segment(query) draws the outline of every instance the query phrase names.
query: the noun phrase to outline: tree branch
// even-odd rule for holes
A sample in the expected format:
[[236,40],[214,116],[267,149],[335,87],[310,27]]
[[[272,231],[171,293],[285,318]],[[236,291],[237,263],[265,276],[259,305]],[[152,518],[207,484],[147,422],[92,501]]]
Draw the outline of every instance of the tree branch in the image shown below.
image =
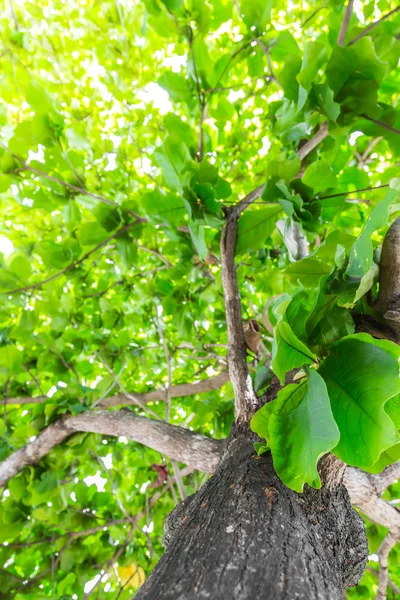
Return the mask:
[[389,533],[383,540],[379,549],[377,553],[379,558],[380,567],[378,583],[378,591],[376,596],[376,600],[386,600],[387,596],[387,589],[389,577],[388,574],[388,560],[390,552],[398,540]]
[[343,20],[341,26],[338,38],[337,43],[339,46],[343,46],[352,14],[354,0],[349,0],[348,4],[347,4]]
[[61,276],[62,275],[70,271],[83,262],[90,256],[98,250],[109,243],[109,242],[120,234],[128,230],[142,221],[137,221],[126,225],[101,242],[96,246],[83,255],[81,258],[74,262],[69,265],[61,271],[42,281],[34,284],[8,291],[0,292],[0,295],[11,295],[37,289]]
[[329,133],[327,125],[327,122],[324,122],[314,136],[309,140],[298,150],[297,155],[302,162],[306,156],[312,152],[328,135]]
[[397,129],[387,124],[382,121],[375,119],[365,114],[360,115],[362,118],[372,122],[384,128],[393,133],[398,134],[400,135],[400,130]]
[[388,480],[384,474],[381,485],[380,480],[381,475],[372,475],[362,471],[353,467],[347,467],[343,481],[348,490],[352,504],[354,505],[371,520],[387,528],[396,537],[400,538],[400,512],[393,506],[381,498],[383,482]]
[[399,6],[394,9],[382,17],[378,20],[372,23],[355,38],[346,45],[350,46],[357,42],[360,39],[365,36],[372,30],[376,27],[383,21],[399,11],[400,10],[400,6]]
[[63,417],[42,431],[38,437],[6,458],[0,465],[0,487],[4,486],[10,478],[14,476],[27,466],[36,464],[56,446],[61,443],[73,433],[78,432],[98,433],[103,435],[118,436],[124,436],[133,441],[143,444],[180,462],[186,463],[199,470],[209,473],[214,471],[219,460],[223,442],[211,439],[201,435],[173,425],[139,416],[127,410],[121,410],[117,412],[99,411],[89,411],[76,416]]
[[233,386],[235,398],[235,415],[238,422],[247,423],[258,406],[257,396],[254,391],[246,360],[246,349],[242,319],[242,310],[235,265],[235,254],[238,230],[237,218],[240,214],[251,202],[249,195],[235,206],[228,210],[226,217],[226,222],[222,231],[221,242],[222,284],[224,293],[228,336],[228,361],[230,378]]
[[[217,375],[197,382],[178,384],[170,389],[170,398],[184,397],[212,391],[223,387],[229,380],[229,376],[228,372],[224,371]],[[152,402],[162,401],[166,401],[167,397],[167,391],[160,389],[145,393],[132,393],[136,399],[138,399],[144,404]],[[124,394],[118,394],[103,399],[97,404],[103,408],[123,405],[133,405],[136,403]],[[34,398],[24,397],[6,398],[6,404],[16,404],[23,405],[35,403],[42,403],[50,399],[46,396],[39,396]]]
[[[7,147],[3,146],[11,155],[16,160],[22,165],[19,171],[28,171],[38,176],[58,184],[78,193],[91,197],[109,206],[118,207],[117,203],[101,195],[91,192],[85,188],[77,186],[53,176],[52,176],[45,172],[33,167],[27,163],[16,154],[10,151]],[[129,210],[127,211],[138,219],[142,219],[135,213]],[[144,223],[148,221],[143,218]]]
[[[226,220],[221,237],[221,248],[222,282],[224,293],[228,334],[228,361],[230,378],[234,389],[235,399],[235,415],[238,422],[248,422],[258,405],[258,400],[253,388],[246,361],[246,348],[243,329],[241,303],[235,267],[235,255],[238,231],[238,220],[241,214],[247,207],[261,196],[264,189],[264,184],[251,192],[234,206],[226,210]],[[327,123],[324,122],[316,134],[297,152],[301,162],[328,134]]]
[[[388,585],[394,592],[400,596],[400,589],[389,577],[388,581]],[[377,577],[379,577],[379,571],[367,565],[365,570]]]
[[376,308],[382,313],[384,318],[392,329],[396,332],[396,337],[400,339],[400,216],[392,224],[387,232],[383,243],[380,263],[379,286],[379,296]]

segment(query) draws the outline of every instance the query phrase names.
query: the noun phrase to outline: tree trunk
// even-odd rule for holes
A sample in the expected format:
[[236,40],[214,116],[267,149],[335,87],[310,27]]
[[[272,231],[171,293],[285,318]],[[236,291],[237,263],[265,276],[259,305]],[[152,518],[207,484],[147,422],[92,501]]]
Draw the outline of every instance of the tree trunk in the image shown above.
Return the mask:
[[326,485],[321,491],[307,487],[302,495],[288,489],[275,474],[270,453],[258,458],[254,452],[252,434],[238,431],[231,437],[216,473],[198,492],[176,507],[167,520],[166,531],[167,550],[152,573],[136,596],[136,600],[187,600],[205,598],[224,600],[343,599],[345,588],[356,585],[361,577],[367,560],[368,548],[362,520],[352,508],[345,488],[342,484]]

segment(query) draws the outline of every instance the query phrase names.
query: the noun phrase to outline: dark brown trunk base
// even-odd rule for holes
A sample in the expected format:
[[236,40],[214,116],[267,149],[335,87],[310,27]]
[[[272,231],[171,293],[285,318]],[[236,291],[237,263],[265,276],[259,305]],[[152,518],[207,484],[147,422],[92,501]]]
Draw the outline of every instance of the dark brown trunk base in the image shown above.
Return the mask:
[[269,454],[258,458],[247,435],[232,439],[215,475],[193,496],[177,507],[168,518],[166,532],[168,547],[155,569],[136,596],[136,600],[193,600],[209,598],[213,600],[343,600],[345,588],[356,585],[361,577],[367,560],[368,550],[363,522],[351,506],[346,489],[341,484],[329,489],[317,490],[307,488],[303,494],[298,494],[285,487],[276,475]]

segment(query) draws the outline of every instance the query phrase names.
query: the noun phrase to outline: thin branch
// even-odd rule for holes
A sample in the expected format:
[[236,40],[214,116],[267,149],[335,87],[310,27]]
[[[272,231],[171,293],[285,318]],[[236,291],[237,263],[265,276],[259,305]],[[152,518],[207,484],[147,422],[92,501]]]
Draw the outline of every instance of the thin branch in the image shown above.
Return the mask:
[[202,91],[196,63],[195,61],[193,44],[194,40],[194,35],[192,29],[189,24],[188,29],[189,33],[188,38],[191,57],[195,79],[196,87],[200,110],[199,134],[198,139],[198,152],[197,154],[199,163],[203,161],[203,124],[206,117],[206,107],[207,103],[205,99]]
[[188,430],[167,423],[139,416],[128,410],[123,409],[117,412],[99,411],[90,411],[74,416],[64,416],[46,428],[32,441],[25,446],[15,451],[0,463],[0,487],[5,486],[9,479],[21,471],[24,467],[36,464],[56,446],[62,442],[75,432],[86,432],[119,437],[123,436],[131,440],[145,445],[178,461],[192,466],[207,473],[213,472],[219,460],[221,446],[221,442],[206,437]]
[[373,186],[359,189],[355,190],[337,193],[325,196],[317,196],[316,199],[320,200],[327,199],[354,194],[368,191],[372,191],[378,189],[388,188],[390,184],[385,184],[383,185]]
[[249,79],[249,82],[242,82],[242,83],[224,87],[219,87],[209,88],[205,90],[204,91],[205,94],[211,94],[215,92],[222,91],[226,91],[234,89],[243,88],[244,85],[250,85],[250,83],[256,80],[267,80],[270,78],[266,75],[264,76],[257,76]]
[[[320,142],[327,137],[329,133],[326,122],[324,122],[314,136],[309,140],[298,150],[297,154],[302,162],[306,156],[311,153]],[[234,205],[235,212],[231,214],[232,217],[237,219],[246,208],[261,197],[264,190],[265,185],[261,185],[251,192],[244,198],[241,201]]]
[[16,14],[14,8],[13,4],[13,0],[9,0],[10,9],[11,13],[14,23],[15,29],[17,30],[19,29],[19,25]]
[[372,30],[376,27],[382,22],[400,10],[400,6],[399,6],[394,9],[382,17],[378,20],[372,23],[355,38],[346,45],[350,46],[357,42],[360,39],[366,35]]
[[202,163],[204,151],[204,139],[203,124],[206,118],[207,105],[205,101],[202,101],[201,108],[201,113],[199,125],[198,146],[198,161]]
[[[398,587],[389,577],[388,582],[388,587],[394,591],[394,592],[400,596],[400,587]],[[377,577],[379,577],[379,571],[378,571],[368,565],[366,567],[366,571],[367,571]]]
[[346,8],[343,20],[341,26],[337,42],[338,46],[343,46],[344,44],[349,25],[353,10],[354,0],[349,0]]
[[382,493],[391,485],[397,481],[400,477],[400,461],[386,467],[379,475],[371,476],[373,477],[375,487],[378,493]]
[[38,283],[34,284],[8,291],[0,292],[0,295],[11,295],[32,290],[38,289],[44,285],[56,279],[62,275],[72,270],[77,266],[83,262],[90,256],[98,250],[109,243],[113,239],[122,233],[130,229],[134,226],[138,224],[138,220],[134,222],[126,225],[101,242],[96,246],[83,255],[81,258],[74,262],[69,265],[61,271],[50,277]]
[[282,87],[275,77],[272,65],[270,54],[268,49],[265,45],[259,38],[255,38],[254,40],[260,48],[264,54],[266,56],[268,65],[269,73],[270,78],[280,87]]
[[38,380],[25,364],[22,364],[22,365],[24,369],[30,376],[33,380],[40,393],[42,394],[42,398],[44,394],[41,388],[40,384]]
[[139,244],[136,240],[133,240],[136,245],[139,249],[151,254],[159,258],[167,267],[171,267],[173,266],[171,262],[158,251],[154,249],[150,248],[144,246]]
[[305,157],[309,154],[327,137],[329,133],[327,125],[327,122],[323,122],[320,128],[314,136],[309,140],[298,150],[297,154],[300,160],[303,161]]
[[383,122],[373,118],[365,114],[361,114],[360,116],[365,119],[374,123],[382,127],[393,133],[398,134],[400,135],[400,130],[397,129]]
[[100,356],[95,353],[104,365],[109,373],[115,380],[125,396],[134,404],[155,418],[155,419],[160,420],[160,416],[152,410],[146,407],[144,403],[141,400],[141,399],[128,392],[121,382],[119,377],[108,364],[105,358]]
[[157,312],[157,305],[155,305],[155,321],[158,334],[162,343],[163,348],[165,357],[167,364],[168,376],[168,380],[166,390],[166,408],[165,421],[168,423],[170,420],[171,399],[172,379],[172,366],[171,359],[166,341],[162,327]]
[[[157,311],[157,304],[155,307],[155,317],[156,325],[160,339],[161,339],[167,364],[168,374],[168,379],[166,391],[166,409],[165,420],[168,424],[170,420],[171,402],[172,376],[172,362],[163,330]],[[177,461],[171,460],[177,482],[177,486],[182,500],[184,500],[187,496],[186,492],[180,472],[179,466]]]
[[[100,567],[101,575],[95,585],[83,598],[83,600],[87,599],[100,583],[102,578],[115,563],[122,554],[125,551],[131,540],[140,520],[145,516],[147,510],[153,508],[162,496],[164,495],[168,488],[166,486],[164,489],[154,495],[151,499],[147,507],[135,516],[132,521],[132,526],[127,536],[123,545],[119,547],[111,559],[107,563],[104,568]],[[191,470],[184,472],[185,475],[190,473]],[[171,479],[172,485],[175,481]]]
[[379,558],[380,567],[378,583],[378,591],[376,596],[376,600],[386,600],[387,596],[387,590],[389,577],[388,572],[388,560],[390,552],[398,540],[389,533],[383,540],[379,549],[377,553]]
[[352,504],[356,506],[359,510],[371,520],[387,528],[396,537],[400,537],[400,511],[381,498],[379,479],[380,475],[372,475],[352,467],[347,467],[343,481],[349,493]]
[[[179,384],[171,388],[171,398],[184,397],[210,392],[222,388],[229,380],[229,376],[228,372],[224,371],[217,375],[196,382]],[[123,393],[100,400],[97,404],[103,408],[124,405],[132,405],[136,403],[131,400]],[[161,401],[166,401],[166,390],[159,389],[144,393],[133,393],[134,397],[138,399],[143,403],[147,403]],[[50,397],[44,396],[36,397],[21,397],[7,398],[5,403],[24,405],[42,403],[47,401]]]
[[242,311],[235,264],[235,255],[238,232],[238,218],[243,210],[250,204],[251,200],[247,201],[249,196],[227,211],[226,220],[222,233],[221,242],[222,284],[224,293],[228,336],[228,361],[230,378],[233,386],[235,399],[235,415],[238,422],[247,423],[258,406],[257,396],[254,391],[246,360],[246,347],[242,319]]
[[105,464],[101,457],[94,453],[95,452],[90,451],[90,453],[94,458],[101,468],[105,473],[110,482],[116,502],[122,513],[129,522],[134,523],[134,517],[131,516],[124,505],[121,501],[118,494],[118,487],[117,487],[110,471]]
[[374,147],[383,139],[382,136],[378,136],[378,137],[372,140],[368,145],[366,149],[359,159],[358,167],[361,168],[366,164],[370,154]]

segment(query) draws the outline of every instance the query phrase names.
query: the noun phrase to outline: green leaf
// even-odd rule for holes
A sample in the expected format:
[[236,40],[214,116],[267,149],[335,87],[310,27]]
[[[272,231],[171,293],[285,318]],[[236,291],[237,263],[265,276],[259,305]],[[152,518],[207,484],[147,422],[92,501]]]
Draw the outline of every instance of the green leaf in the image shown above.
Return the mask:
[[167,221],[172,224],[182,220],[183,216],[186,212],[182,199],[174,194],[170,193],[163,193],[159,190],[153,190],[153,191],[143,194],[141,198],[141,204],[146,215],[155,223],[161,223]]
[[203,260],[205,259],[208,253],[208,249],[205,240],[205,230],[204,226],[194,223],[189,226],[190,233],[193,243],[200,258]]
[[11,373],[17,373],[21,370],[22,364],[22,352],[14,345],[10,345],[0,346],[0,367],[4,367]]
[[279,379],[283,383],[287,372],[295,368],[313,364],[316,359],[316,357],[309,349],[296,335],[287,321],[283,318],[277,325],[274,331],[274,338],[272,350],[272,368]]
[[316,288],[321,278],[331,272],[331,267],[325,262],[323,262],[315,258],[306,258],[288,265],[285,270],[285,275],[293,284],[297,284],[299,282],[305,287]]
[[154,152],[154,156],[163,173],[166,184],[170,189],[177,190],[181,188],[180,176],[186,164],[190,159],[190,154],[186,145],[182,142],[178,141],[170,136],[166,136],[163,144]]
[[271,10],[275,3],[275,0],[242,0],[240,3],[240,13],[249,29],[254,26],[255,27],[263,28],[270,19]]
[[307,168],[302,178],[302,182],[313,189],[315,194],[327,189],[335,187],[337,182],[336,177],[327,161],[322,159],[311,163]]
[[94,246],[100,243],[109,237],[109,235],[105,229],[96,221],[92,221],[81,224],[79,228],[77,234],[79,241],[82,246]]
[[377,57],[373,42],[371,38],[366,36],[361,39],[354,45],[350,47],[343,47],[335,45],[326,69],[326,75],[328,84],[336,94],[345,86],[360,80],[364,82],[370,80],[379,85],[386,71],[386,67]]
[[398,349],[395,344],[377,340],[366,334],[349,336],[334,344],[329,355],[319,369],[320,375],[324,378],[331,401],[332,410],[342,438],[333,452],[347,464],[362,468],[371,466],[378,460],[381,453],[400,441],[400,437],[393,423],[384,410],[385,403],[400,391],[398,356]]
[[332,89],[326,84],[320,84],[318,85],[314,85],[313,88],[319,105],[324,114],[332,121],[336,121],[340,113],[340,104],[334,101],[334,93]]
[[372,234],[378,229],[384,226],[387,222],[389,218],[389,208],[393,201],[399,196],[399,192],[395,189],[390,188],[383,199],[374,209],[368,219],[361,233],[353,245],[350,252],[349,263],[345,273],[346,276],[355,278],[362,277],[368,272],[372,265],[373,251],[373,246],[371,238]]
[[237,254],[245,252],[249,250],[257,250],[264,246],[266,239],[270,236],[274,229],[277,218],[282,212],[281,206],[276,204],[272,204],[264,208],[249,210],[243,213],[239,221],[238,230],[238,236],[236,250]]
[[271,449],[275,470],[284,483],[292,489],[298,492],[302,492],[305,483],[317,488],[322,486],[316,466],[320,458],[335,447],[339,440],[339,431],[333,416],[325,382],[316,371],[310,370],[307,375],[307,380],[299,384],[292,384],[287,386],[279,392],[277,398],[260,409],[252,418],[251,427],[260,437],[265,437]]
[[136,244],[133,241],[127,232],[119,234],[115,239],[116,246],[119,254],[126,265],[130,267],[135,264],[137,257],[138,252]]
[[260,456],[265,453],[269,450],[269,448],[265,443],[261,442],[255,442],[254,444],[254,448],[258,456]]
[[190,101],[192,97],[192,92],[189,84],[189,80],[182,76],[172,72],[168,71],[159,78],[158,83],[162,88],[166,90],[171,98],[175,102]]

